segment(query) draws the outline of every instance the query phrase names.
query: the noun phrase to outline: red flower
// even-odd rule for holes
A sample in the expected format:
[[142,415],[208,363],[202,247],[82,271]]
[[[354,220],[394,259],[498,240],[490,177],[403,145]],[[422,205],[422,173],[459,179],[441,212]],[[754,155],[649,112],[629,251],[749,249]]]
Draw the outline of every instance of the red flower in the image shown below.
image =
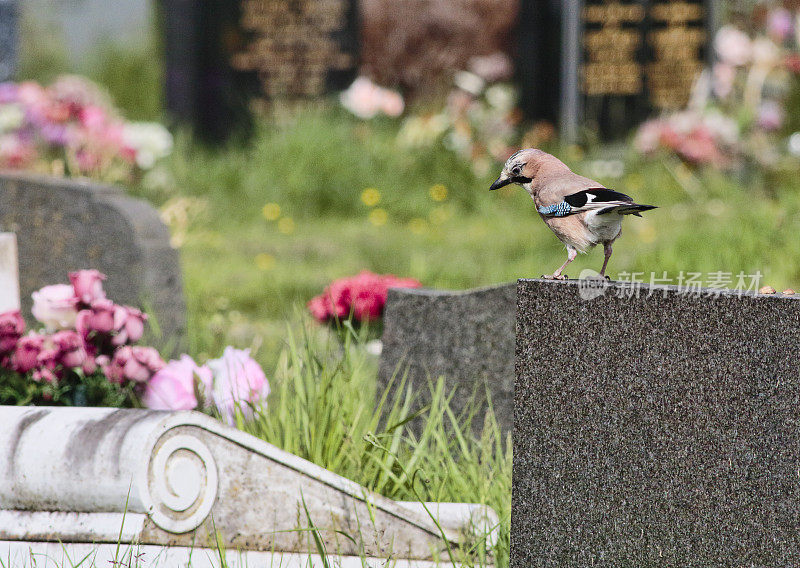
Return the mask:
[[321,322],[325,322],[338,318],[345,318],[352,315],[355,320],[360,322],[373,321],[381,317],[388,295],[388,289],[394,287],[418,287],[422,284],[415,279],[407,278],[398,278],[393,275],[380,275],[367,271],[363,271],[357,275],[335,280],[318,296],[309,301],[308,308],[314,318]]

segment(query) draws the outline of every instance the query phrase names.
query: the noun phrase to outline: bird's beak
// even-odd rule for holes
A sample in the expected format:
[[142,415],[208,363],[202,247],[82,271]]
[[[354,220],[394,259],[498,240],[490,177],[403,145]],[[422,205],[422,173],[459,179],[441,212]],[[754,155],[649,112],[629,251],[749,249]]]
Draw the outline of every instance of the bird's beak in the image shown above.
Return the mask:
[[492,184],[489,189],[490,191],[498,189],[507,185],[513,183],[513,179],[510,177],[505,177],[501,174]]

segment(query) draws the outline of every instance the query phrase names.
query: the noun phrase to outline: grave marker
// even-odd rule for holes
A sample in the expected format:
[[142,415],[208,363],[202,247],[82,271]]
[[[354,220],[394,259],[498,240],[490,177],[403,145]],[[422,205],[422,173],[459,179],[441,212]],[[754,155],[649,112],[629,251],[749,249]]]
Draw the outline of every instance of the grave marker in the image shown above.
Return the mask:
[[51,552],[59,556],[93,549],[103,559],[118,547],[143,546],[149,563],[164,554],[174,560],[166,565],[184,565],[192,553],[204,565],[205,556],[219,559],[219,554],[228,554],[232,566],[304,566],[309,556],[320,565],[314,540],[318,538],[330,556],[325,562],[361,567],[361,555],[371,564],[428,567],[437,559],[447,559],[446,548],[487,538],[490,548],[496,541],[497,514],[486,506],[464,503],[427,503],[427,508],[441,523],[437,526],[420,503],[397,502],[373,493],[356,483],[197,412],[167,412],[138,409],[28,407],[0,406],[0,553],[4,560],[14,555],[13,565],[27,565],[35,552]]
[[17,253],[16,236],[12,233],[0,233],[0,313],[16,310],[20,310],[19,274]]
[[[457,389],[451,401],[456,412],[461,410],[474,391],[484,405],[487,387],[492,399],[493,408],[499,424],[504,432],[510,432],[513,424],[514,344],[516,284],[495,286],[463,291],[444,291],[425,289],[390,289],[384,315],[383,347],[379,371],[379,395],[397,372],[400,378],[405,372],[421,398],[419,404],[427,402],[429,380],[444,376],[449,389]],[[483,415],[478,415],[473,423],[477,429],[483,427]]]
[[315,97],[346,88],[355,77],[358,52],[358,17],[356,0],[222,0],[213,3],[193,2],[185,0],[161,0],[166,48],[166,106],[174,118],[194,125],[200,134],[213,139],[222,139],[234,132],[250,129],[250,111],[267,107],[273,101]]
[[26,174],[2,173],[0,177],[0,230],[15,232],[19,254],[19,288],[23,315],[29,315],[32,303],[31,293],[45,285],[68,282],[68,272],[94,267],[107,275],[104,287],[109,297],[118,303],[138,306],[147,310],[157,323],[162,333],[153,341],[169,355],[183,352],[186,333],[186,317],[178,252],[170,246],[168,230],[149,203],[127,196],[117,188],[84,181],[51,178]]
[[0,0],[0,82],[11,80],[15,77],[18,63],[18,4],[17,0]]
[[520,280],[518,292],[511,567],[660,566],[792,566],[800,564],[798,465],[800,461],[800,375],[796,348],[800,343],[800,297],[742,295],[734,291],[706,290],[689,294],[685,288],[612,283],[596,298],[575,281]]
[[529,118],[547,120],[559,124],[562,136],[568,141],[577,141],[582,128],[594,129],[603,139],[623,136],[651,113],[682,108],[688,101],[693,83],[709,58],[708,44],[712,37],[717,16],[715,0],[681,0],[673,2],[657,0],[549,0],[545,2],[523,0],[520,14],[518,75],[522,91],[521,103]]

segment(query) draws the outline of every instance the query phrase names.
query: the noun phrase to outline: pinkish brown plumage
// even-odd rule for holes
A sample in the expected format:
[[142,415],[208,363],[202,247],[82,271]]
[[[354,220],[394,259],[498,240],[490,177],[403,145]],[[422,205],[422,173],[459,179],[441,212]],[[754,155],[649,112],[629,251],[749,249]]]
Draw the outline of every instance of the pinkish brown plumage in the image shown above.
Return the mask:
[[586,252],[597,244],[603,243],[605,258],[599,275],[604,276],[612,250],[612,244],[620,236],[622,216],[630,214],[640,216],[640,212],[654,209],[654,206],[636,204],[630,196],[609,189],[595,181],[572,172],[567,165],[554,156],[540,150],[532,148],[518,151],[508,159],[499,177],[491,186],[491,190],[513,183],[521,185],[531,196],[541,217],[547,225],[566,246],[569,257],[560,268],[544,278],[563,279],[562,271],[578,254]]

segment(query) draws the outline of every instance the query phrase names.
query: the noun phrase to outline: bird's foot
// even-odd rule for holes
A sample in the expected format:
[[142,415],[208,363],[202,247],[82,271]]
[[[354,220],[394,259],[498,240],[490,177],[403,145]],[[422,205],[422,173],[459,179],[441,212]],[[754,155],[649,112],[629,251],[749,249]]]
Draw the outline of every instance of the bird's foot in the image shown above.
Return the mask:
[[568,279],[568,275],[564,274],[558,275],[560,274],[552,274],[550,275],[542,275],[541,277],[542,279],[551,280],[566,280]]

